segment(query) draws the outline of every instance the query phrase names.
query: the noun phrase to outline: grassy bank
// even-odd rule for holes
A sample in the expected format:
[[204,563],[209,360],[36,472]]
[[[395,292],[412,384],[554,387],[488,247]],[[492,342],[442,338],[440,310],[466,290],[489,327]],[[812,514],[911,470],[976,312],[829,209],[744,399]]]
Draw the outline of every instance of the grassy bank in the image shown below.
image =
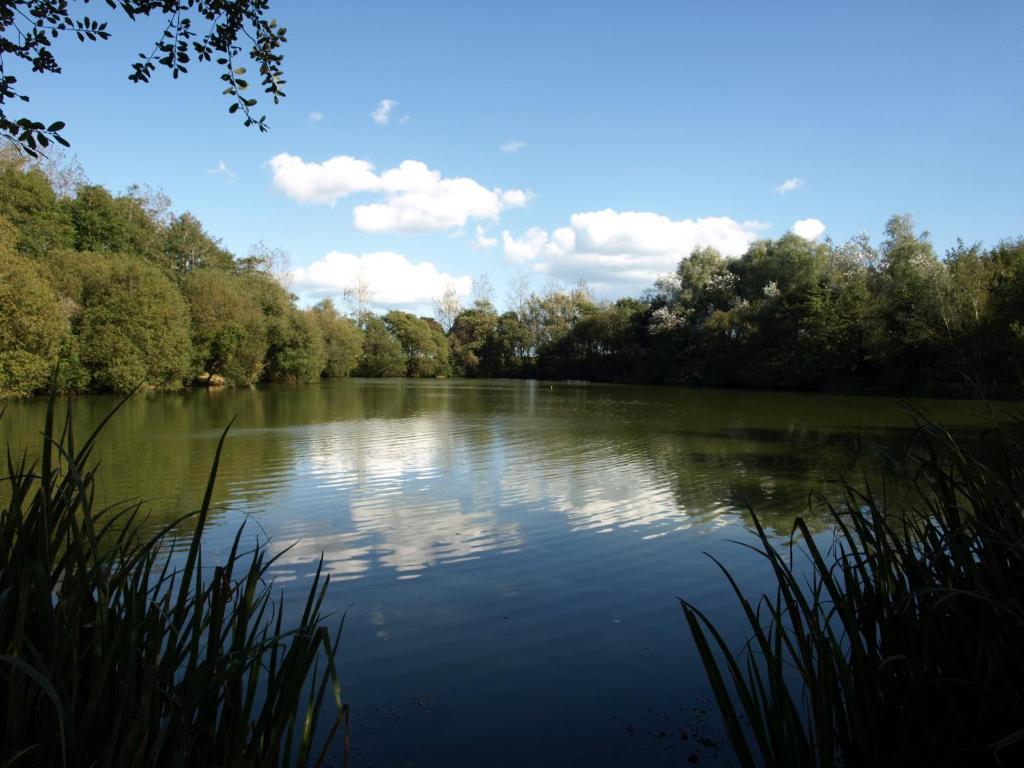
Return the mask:
[[890,509],[881,489],[846,487],[843,504],[824,504],[833,525],[833,538],[825,545],[798,519],[791,541],[779,545],[755,519],[758,552],[766,559],[775,578],[771,589],[756,599],[722,567],[748,623],[747,642],[736,649],[697,607],[683,600],[685,616],[715,693],[731,743],[741,765],[801,766],[1020,765],[1024,759],[1024,452],[1019,429],[994,431],[968,446],[938,426],[922,424],[905,459],[916,483],[915,504],[905,509]]
[[[94,508],[95,468],[90,459],[103,424],[82,443],[73,434],[70,406],[62,427],[57,421],[52,399],[42,436],[41,460],[33,465],[8,452],[0,532],[0,764],[63,766],[263,766],[323,763],[334,737],[343,736],[347,763],[347,714],[334,661],[342,627],[329,632],[321,608],[330,579],[317,569],[298,625],[285,628],[283,598],[277,599],[269,571],[274,561],[262,543],[248,546],[240,528],[226,559],[217,565],[204,562],[202,540],[212,501],[217,470],[227,431],[221,437],[201,505],[193,514],[195,530],[186,546],[178,546],[172,533],[184,519],[161,528],[155,535],[143,535],[139,524],[143,511],[138,504]],[[323,718],[333,724],[328,732],[316,732]]]

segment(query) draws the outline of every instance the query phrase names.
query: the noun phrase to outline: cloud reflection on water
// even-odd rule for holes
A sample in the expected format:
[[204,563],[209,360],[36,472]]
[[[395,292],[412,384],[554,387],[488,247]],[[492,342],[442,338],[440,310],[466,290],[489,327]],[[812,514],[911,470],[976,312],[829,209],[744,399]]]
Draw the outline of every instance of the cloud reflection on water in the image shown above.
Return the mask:
[[[393,419],[367,419],[308,426],[297,441],[292,483],[293,502],[309,514],[291,514],[274,535],[275,541],[302,540],[282,557],[282,565],[311,564],[324,552],[326,569],[338,579],[360,578],[376,567],[388,569],[400,577],[414,576],[424,568],[476,558],[486,553],[519,551],[530,545],[530,538],[588,531],[607,532],[632,529],[644,539],[701,525],[716,527],[736,522],[735,508],[726,502],[693,509],[679,503],[672,475],[645,451],[613,446],[610,435],[575,436],[525,418],[513,420],[499,416],[459,418],[445,411]],[[324,532],[342,526],[342,532]]]

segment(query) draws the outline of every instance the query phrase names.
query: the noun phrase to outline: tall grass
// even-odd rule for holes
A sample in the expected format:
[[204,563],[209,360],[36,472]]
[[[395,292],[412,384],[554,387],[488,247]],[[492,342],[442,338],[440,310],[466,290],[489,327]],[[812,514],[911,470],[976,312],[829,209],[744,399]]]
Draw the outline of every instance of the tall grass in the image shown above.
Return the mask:
[[[202,539],[211,508],[216,474],[227,431],[220,438],[201,506],[189,518],[196,527],[187,546],[175,546],[179,521],[144,535],[139,504],[94,507],[95,466],[89,464],[102,425],[79,445],[73,432],[70,405],[59,433],[50,399],[38,463],[8,454],[1,498],[10,499],[0,513],[0,766],[265,766],[322,763],[332,738],[343,732],[347,764],[347,715],[334,662],[342,626],[332,634],[323,624],[322,606],[330,578],[317,568],[298,625],[285,629],[283,599],[277,600],[268,572],[275,560],[260,543],[246,552],[240,528],[225,561],[211,568],[203,559]],[[323,710],[334,724],[327,733],[315,733]],[[313,754],[314,743],[325,744],[318,755]]]
[[758,551],[767,561],[774,576],[773,590],[752,601],[725,567],[719,564],[745,615],[748,643],[734,649],[705,614],[684,599],[684,614],[701,657],[739,763],[744,766],[1024,766],[1024,451],[1016,429],[995,431],[968,446],[937,425],[921,423],[906,458],[915,483],[914,503],[902,510],[888,509],[883,495],[845,485],[842,503],[823,503],[835,530],[831,543],[814,538],[803,520],[797,520],[792,540],[778,545],[754,516]]

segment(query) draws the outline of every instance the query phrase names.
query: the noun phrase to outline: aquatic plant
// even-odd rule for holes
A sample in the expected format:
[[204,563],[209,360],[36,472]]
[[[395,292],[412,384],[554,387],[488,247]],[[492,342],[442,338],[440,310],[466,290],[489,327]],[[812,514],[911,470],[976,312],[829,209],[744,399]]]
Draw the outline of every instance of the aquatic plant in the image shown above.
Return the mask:
[[[75,440],[70,403],[59,433],[50,399],[38,463],[16,458],[10,449],[0,495],[6,502],[0,513],[0,764],[62,766],[266,766],[323,763],[333,738],[342,732],[347,764],[349,720],[334,662],[343,620],[332,634],[324,625],[323,603],[330,579],[317,568],[298,624],[285,628],[283,597],[277,599],[269,572],[275,560],[262,542],[246,548],[241,527],[223,564],[204,564],[202,540],[211,509],[215,480],[227,430],[222,433],[199,510],[147,536],[139,503],[94,508],[95,466],[89,465],[103,422],[81,445]],[[187,547],[176,546],[176,533],[184,523],[195,525]],[[328,711],[329,732],[318,733],[317,725]]]
[[753,547],[771,566],[774,591],[752,600],[725,566],[718,564],[734,591],[745,618],[748,641],[737,651],[708,617],[684,599],[683,610],[719,707],[730,742],[742,766],[1021,765],[1024,756],[1024,452],[1017,427],[995,431],[967,444],[935,424],[921,422],[905,458],[916,489],[909,509],[887,508],[884,492],[844,484],[840,503],[821,502],[833,528],[831,542],[813,534],[799,518],[789,542],[774,539],[753,515],[758,544]]

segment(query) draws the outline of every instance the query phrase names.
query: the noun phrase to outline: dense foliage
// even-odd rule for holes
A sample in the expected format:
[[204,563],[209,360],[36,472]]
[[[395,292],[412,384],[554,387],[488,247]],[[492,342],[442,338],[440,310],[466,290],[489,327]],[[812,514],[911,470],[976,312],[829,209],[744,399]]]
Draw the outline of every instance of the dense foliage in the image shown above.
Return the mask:
[[960,243],[940,259],[925,234],[916,233],[909,215],[891,217],[881,247],[873,248],[864,236],[843,244],[811,242],[793,234],[754,243],[743,256],[729,260],[710,248],[700,248],[641,297],[597,302],[584,287],[524,297],[518,310],[500,315],[485,301],[455,316],[449,335],[455,371],[468,376],[538,376],[543,378],[767,388],[836,389],[923,394],[1020,396],[1024,372],[1024,239],[1006,240],[989,250]]
[[117,197],[100,186],[78,183],[71,194],[59,195],[44,171],[7,153],[0,164],[0,396],[21,396],[45,389],[56,360],[62,360],[59,385],[65,391],[128,391],[139,385],[172,389],[193,381],[245,386],[264,380],[305,381],[348,374],[359,364],[363,333],[328,302],[308,310],[298,309],[295,296],[272,274],[273,266],[263,253],[237,260],[189,214],[172,215],[165,200],[136,187]]
[[964,396],[1019,397],[1024,376],[1024,239],[1005,240],[989,250],[960,243],[941,258],[907,215],[890,218],[883,243],[874,248],[864,235],[842,244],[809,241],[793,234],[756,242],[741,257],[729,259],[709,248],[700,248],[640,297],[598,302],[585,285],[516,296],[511,309],[500,314],[484,291],[465,309],[452,289],[436,302],[437,320],[394,309],[377,317],[361,294],[348,318],[329,299],[303,310],[275,271],[274,253],[262,247],[242,259],[229,252],[189,213],[174,215],[165,197],[135,186],[119,196],[6,155],[0,167],[0,397],[40,391],[55,360],[63,358],[60,386],[67,391],[127,390],[138,384],[169,388],[192,382],[250,385],[262,381],[306,381],[339,376],[516,377],[736,387],[825,389]]

